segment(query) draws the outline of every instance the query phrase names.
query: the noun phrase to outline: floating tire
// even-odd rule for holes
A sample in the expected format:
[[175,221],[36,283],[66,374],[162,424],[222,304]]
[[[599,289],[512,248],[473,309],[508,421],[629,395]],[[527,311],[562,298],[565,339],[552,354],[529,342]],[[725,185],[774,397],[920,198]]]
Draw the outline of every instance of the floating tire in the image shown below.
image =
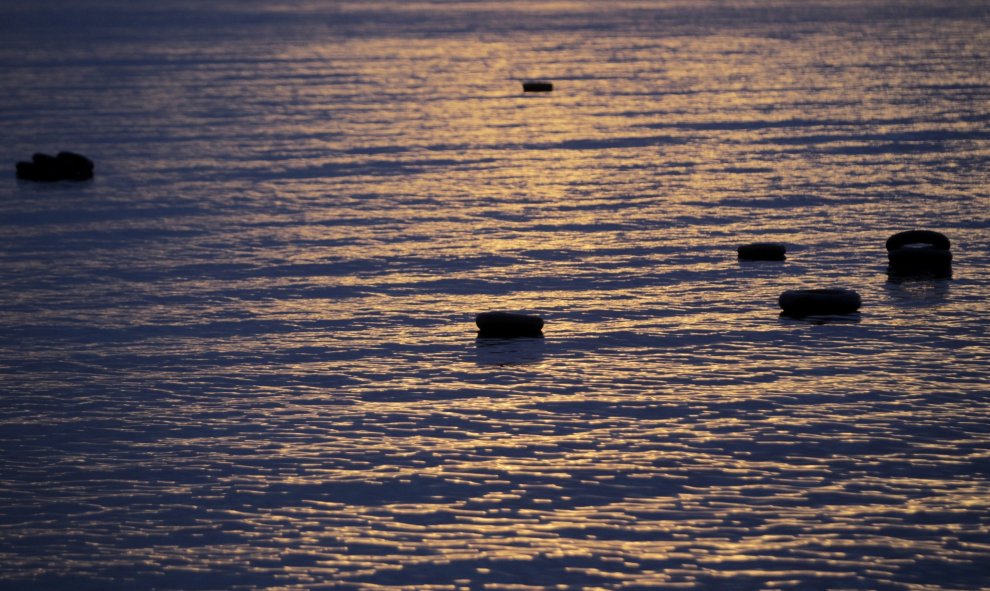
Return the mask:
[[94,166],[92,161],[84,156],[71,152],[61,152],[54,156],[38,153],[33,155],[31,162],[17,162],[16,167],[16,175],[18,179],[42,182],[51,182],[67,180],[79,181],[92,179]]
[[952,276],[952,256],[949,239],[943,233],[927,230],[912,230],[895,234],[886,241],[889,262],[888,274],[893,277],[947,278]]
[[546,81],[527,81],[522,84],[524,92],[551,92],[553,89],[553,83]]
[[785,291],[779,297],[778,302],[783,311],[784,315],[796,317],[819,315],[851,314],[857,311],[861,305],[861,296],[853,290],[838,288],[831,289],[810,289]]
[[950,240],[943,234],[935,231],[925,230],[911,230],[895,234],[887,239],[886,244],[886,250],[891,251],[899,249],[909,245],[926,245],[938,250],[950,250]]
[[774,261],[781,261],[786,259],[786,245],[778,243],[760,242],[739,246],[737,250],[739,260]]
[[479,329],[478,336],[484,338],[492,337],[496,338],[541,337],[544,320],[538,316],[504,312],[486,312],[476,315],[476,323]]
[[888,251],[888,257],[889,261],[888,274],[895,277],[918,277],[947,278],[952,276],[952,263],[953,255],[949,250],[922,244],[913,243],[906,246]]

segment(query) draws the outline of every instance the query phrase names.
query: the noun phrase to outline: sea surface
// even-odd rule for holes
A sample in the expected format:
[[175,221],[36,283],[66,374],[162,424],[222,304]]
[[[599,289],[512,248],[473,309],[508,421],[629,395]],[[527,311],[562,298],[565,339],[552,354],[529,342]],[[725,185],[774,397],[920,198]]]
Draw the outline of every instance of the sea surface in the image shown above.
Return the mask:
[[[0,587],[6,590],[744,590],[990,590],[990,5],[982,1],[473,1],[159,0],[151,2],[40,0],[0,3]],[[887,277],[886,238],[905,229],[937,229],[952,240],[953,278],[898,280]],[[799,319],[780,317],[777,296],[786,289],[844,286],[863,296],[860,314]],[[14,162],[65,149],[88,155],[97,165],[92,182],[37,183],[15,179]],[[540,314],[546,321],[543,339],[478,339],[473,316],[492,309]],[[754,240],[786,243],[785,262],[739,262],[735,247]],[[522,81],[552,80],[551,93],[523,93]]]

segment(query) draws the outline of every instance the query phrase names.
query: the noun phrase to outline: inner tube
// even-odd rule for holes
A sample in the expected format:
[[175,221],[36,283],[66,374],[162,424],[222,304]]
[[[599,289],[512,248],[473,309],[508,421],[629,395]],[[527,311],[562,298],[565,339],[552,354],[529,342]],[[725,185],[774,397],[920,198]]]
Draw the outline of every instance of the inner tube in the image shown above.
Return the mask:
[[475,320],[479,330],[478,336],[484,338],[492,337],[497,338],[542,337],[543,319],[539,316],[497,311],[481,313],[477,315]]
[[852,290],[841,288],[829,288],[827,289],[809,289],[784,291],[779,297],[778,301],[784,315],[798,317],[813,315],[849,314],[857,311],[861,304],[861,298],[859,294]]
[[895,234],[888,238],[886,242],[886,250],[891,251],[899,249],[909,245],[916,244],[927,245],[935,249],[944,250],[950,250],[950,240],[943,234],[935,231],[925,230],[911,230]]
[[745,260],[781,261],[786,259],[786,246],[780,243],[758,242],[739,246],[737,250],[739,260]]
[[553,89],[553,83],[546,81],[526,81],[522,83],[524,92],[551,92]]

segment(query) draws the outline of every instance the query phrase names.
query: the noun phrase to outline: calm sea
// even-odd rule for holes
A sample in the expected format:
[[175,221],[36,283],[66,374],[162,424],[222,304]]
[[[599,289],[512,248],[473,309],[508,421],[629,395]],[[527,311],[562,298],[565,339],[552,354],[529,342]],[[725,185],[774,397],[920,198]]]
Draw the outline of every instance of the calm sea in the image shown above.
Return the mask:
[[[990,590],[990,4],[976,0],[657,1],[470,1],[164,0],[153,2],[41,0],[0,5],[0,337],[0,587],[4,590],[282,589],[467,590]],[[918,228],[939,230],[951,238],[955,273],[947,280],[890,280],[884,242],[894,232]],[[785,289],[845,286],[863,296],[859,315],[797,320],[780,317],[776,298]],[[14,162],[65,149],[88,155],[97,165],[90,183],[16,181]],[[474,314],[503,309],[539,314],[547,321],[543,339],[477,340]],[[786,262],[740,263],[735,247],[754,240],[786,243]],[[523,93],[522,81],[552,80],[551,93]]]

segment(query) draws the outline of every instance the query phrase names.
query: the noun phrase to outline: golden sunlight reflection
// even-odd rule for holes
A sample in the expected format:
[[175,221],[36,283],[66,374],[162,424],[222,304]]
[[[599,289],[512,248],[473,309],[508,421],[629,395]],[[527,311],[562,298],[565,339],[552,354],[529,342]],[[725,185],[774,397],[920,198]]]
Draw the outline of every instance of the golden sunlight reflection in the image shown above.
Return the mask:
[[[578,589],[961,589],[978,587],[990,555],[990,492],[987,457],[986,210],[990,39],[983,12],[970,4],[831,2],[819,6],[755,2],[251,2],[181,10],[140,44],[110,24],[81,28],[50,49],[0,24],[8,141],[21,158],[49,144],[77,145],[101,159],[98,178],[86,184],[11,182],[0,204],[0,364],[7,393],[0,416],[0,579],[15,587],[157,588]],[[953,278],[887,277],[886,237],[912,227],[939,230],[952,239]],[[855,288],[864,302],[859,314],[843,317],[781,318],[780,292],[813,287]],[[542,338],[480,339],[474,315],[495,309],[537,314],[545,321]],[[738,245],[766,241],[786,244],[785,261],[739,261]],[[521,81],[551,80],[553,92],[523,92]],[[147,17],[120,9],[127,23]]]

